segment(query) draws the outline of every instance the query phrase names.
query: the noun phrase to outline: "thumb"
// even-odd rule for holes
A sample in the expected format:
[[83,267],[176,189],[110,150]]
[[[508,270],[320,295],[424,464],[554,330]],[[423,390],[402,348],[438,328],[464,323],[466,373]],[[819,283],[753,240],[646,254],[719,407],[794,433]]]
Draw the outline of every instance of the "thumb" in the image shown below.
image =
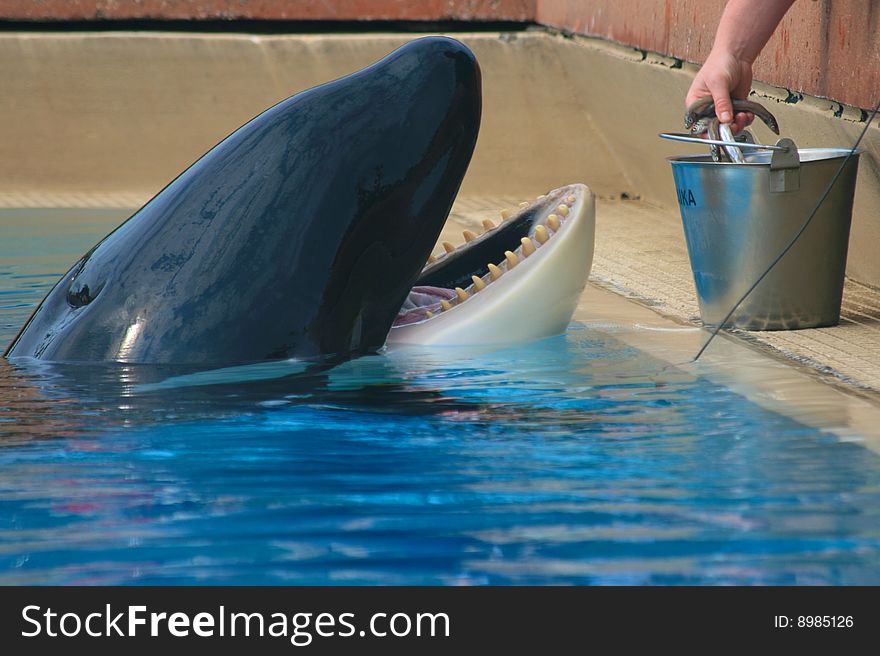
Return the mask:
[[731,123],[733,120],[733,108],[730,96],[729,88],[726,80],[713,80],[707,85],[712,95],[715,106],[715,114],[722,123]]

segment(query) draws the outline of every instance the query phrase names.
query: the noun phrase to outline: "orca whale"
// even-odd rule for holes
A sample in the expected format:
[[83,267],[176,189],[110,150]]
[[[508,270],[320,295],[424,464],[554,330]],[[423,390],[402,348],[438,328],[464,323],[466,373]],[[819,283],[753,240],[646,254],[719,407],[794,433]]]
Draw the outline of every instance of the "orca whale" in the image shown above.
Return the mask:
[[[585,184],[566,185],[504,212],[498,225],[487,218],[476,231],[465,230],[461,246],[444,243],[441,253],[431,254],[471,159],[481,120],[481,73],[473,54],[460,42],[444,37],[426,37],[410,42],[364,70],[288,98],[253,119],[217,145],[84,256],[47,295],[6,352],[7,357],[63,362],[112,362],[181,365],[210,371],[168,379],[167,384],[217,384],[239,375],[273,378],[316,366],[320,369],[383,347],[509,345],[562,333],[568,325],[591,269],[595,227],[595,197]],[[279,362],[268,369],[241,369],[258,362]]]
[[461,43],[446,37],[426,37],[408,43],[366,69],[285,99],[242,126],[193,164],[118,228],[83,256],[46,296],[6,351],[6,356],[58,361],[209,364],[254,362],[270,359],[352,356],[379,349],[441,232],[471,158],[481,121],[481,76],[475,56]]

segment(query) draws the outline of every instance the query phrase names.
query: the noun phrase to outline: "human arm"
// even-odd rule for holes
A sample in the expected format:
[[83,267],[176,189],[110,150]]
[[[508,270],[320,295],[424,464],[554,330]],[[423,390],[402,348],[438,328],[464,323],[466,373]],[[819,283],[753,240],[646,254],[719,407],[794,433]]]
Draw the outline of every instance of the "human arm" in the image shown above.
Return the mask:
[[716,115],[722,123],[732,123],[733,132],[738,132],[749,124],[755,118],[750,113],[738,112],[735,117],[730,97],[746,99],[751,88],[753,63],[770,38],[794,0],[730,0],[726,5],[719,23],[712,49],[704,64],[695,77],[686,96],[686,106],[703,97],[711,95],[714,99]]

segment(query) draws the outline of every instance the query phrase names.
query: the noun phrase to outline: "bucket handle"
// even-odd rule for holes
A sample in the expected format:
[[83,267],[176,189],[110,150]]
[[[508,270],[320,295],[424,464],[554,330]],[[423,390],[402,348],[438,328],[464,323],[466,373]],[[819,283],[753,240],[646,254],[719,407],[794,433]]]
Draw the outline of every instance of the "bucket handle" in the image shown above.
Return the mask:
[[765,150],[773,151],[771,158],[769,170],[769,190],[773,193],[781,193],[799,190],[800,176],[800,162],[798,149],[796,145],[791,139],[783,138],[774,145],[733,142],[728,141],[702,138],[683,133],[659,133],[661,138],[684,142],[734,147],[742,149]]
[[747,142],[735,142],[696,137],[686,133],[659,133],[658,136],[665,139],[708,145],[730,146],[730,147],[760,150],[769,150],[789,152],[794,145],[790,140],[781,140],[777,145],[755,144]]

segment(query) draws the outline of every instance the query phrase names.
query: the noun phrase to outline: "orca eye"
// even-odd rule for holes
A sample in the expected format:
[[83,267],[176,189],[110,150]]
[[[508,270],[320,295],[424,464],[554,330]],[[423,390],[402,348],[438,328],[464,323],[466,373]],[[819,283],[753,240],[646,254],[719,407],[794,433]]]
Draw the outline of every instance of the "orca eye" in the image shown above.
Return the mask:
[[99,286],[92,290],[88,284],[76,284],[76,281],[67,292],[67,301],[70,306],[76,308],[82,307],[92,302],[98,295],[104,285]]
[[67,303],[73,308],[78,308],[88,305],[99,295],[105,284],[106,280],[99,273],[99,269],[95,267],[88,267],[89,261],[95,250],[94,248],[82,258],[73,269],[66,297]]

